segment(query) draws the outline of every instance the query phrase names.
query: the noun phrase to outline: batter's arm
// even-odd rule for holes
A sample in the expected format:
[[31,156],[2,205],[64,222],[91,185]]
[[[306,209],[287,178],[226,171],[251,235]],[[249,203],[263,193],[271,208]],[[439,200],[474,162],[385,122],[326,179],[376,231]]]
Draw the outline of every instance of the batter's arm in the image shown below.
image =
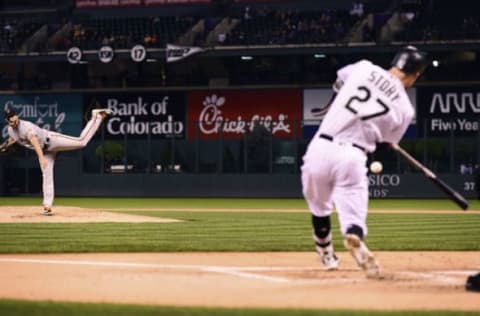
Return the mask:
[[29,140],[32,145],[33,146],[38,158],[40,166],[43,170],[47,165],[47,161],[44,156],[43,151],[38,140],[37,136],[33,135],[29,138]]

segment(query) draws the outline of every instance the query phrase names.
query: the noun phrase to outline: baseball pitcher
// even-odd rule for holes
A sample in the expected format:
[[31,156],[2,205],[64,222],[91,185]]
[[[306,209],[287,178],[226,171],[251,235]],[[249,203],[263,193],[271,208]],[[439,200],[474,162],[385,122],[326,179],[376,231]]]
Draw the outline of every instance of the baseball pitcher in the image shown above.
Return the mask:
[[113,112],[109,109],[98,109],[92,110],[92,115],[79,137],[74,137],[43,129],[32,123],[24,120],[20,120],[16,112],[9,108],[5,108],[5,119],[8,125],[8,131],[9,137],[0,147],[0,151],[5,151],[10,146],[16,143],[35,151],[41,168],[43,181],[43,197],[44,215],[52,215],[52,208],[54,197],[54,167],[55,157],[57,152],[79,149],[85,147],[96,132],[105,118]]
[[301,170],[303,193],[312,215],[313,237],[322,264],[329,270],[336,270],[339,265],[339,260],[335,254],[332,242],[330,216],[335,205],[338,215],[341,233],[344,238],[344,244],[358,264],[366,273],[367,277],[381,278],[379,264],[364,242],[367,232],[366,222],[368,206],[367,154],[376,150],[376,143],[386,142],[395,144],[399,142],[414,116],[414,109],[408,97],[405,89],[412,86],[425,69],[427,63],[426,54],[411,46],[407,46],[395,55],[390,69],[386,70],[366,60],[345,66],[337,71],[337,80],[334,86],[337,94],[319,129],[309,144],[304,156]]

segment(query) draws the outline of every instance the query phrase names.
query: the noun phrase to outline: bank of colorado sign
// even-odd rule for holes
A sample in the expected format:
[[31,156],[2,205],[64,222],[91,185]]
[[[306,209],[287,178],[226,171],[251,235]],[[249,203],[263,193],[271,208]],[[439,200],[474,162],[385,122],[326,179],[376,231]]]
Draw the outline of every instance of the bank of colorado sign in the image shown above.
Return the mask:
[[267,89],[263,90],[223,90],[193,91],[188,93],[188,138],[193,139],[197,137],[201,139],[240,139],[258,129],[262,129],[270,134],[275,138],[292,139],[300,136],[301,106],[301,90],[293,89]]
[[85,108],[96,101],[103,106],[112,110],[113,113],[105,122],[107,138],[117,137],[138,138],[142,138],[151,137],[152,139],[159,138],[174,138],[183,139],[185,136],[185,98],[183,93],[168,93],[134,93],[112,94],[103,94],[87,95],[84,100]]
[[464,87],[423,87],[418,90],[417,101],[417,121],[419,125],[419,134],[426,133],[433,136],[448,136],[452,134],[459,136],[472,135],[479,132],[480,124],[479,125],[480,115],[480,86],[468,86]]

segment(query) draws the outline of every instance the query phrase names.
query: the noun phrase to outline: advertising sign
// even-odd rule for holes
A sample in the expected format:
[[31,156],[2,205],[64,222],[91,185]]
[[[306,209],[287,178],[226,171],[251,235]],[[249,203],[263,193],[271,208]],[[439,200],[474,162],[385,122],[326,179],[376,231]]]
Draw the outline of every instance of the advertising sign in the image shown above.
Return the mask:
[[417,114],[419,126],[419,133],[435,136],[448,136],[453,134],[459,136],[475,135],[479,131],[480,109],[480,87],[476,86],[466,86],[464,87],[423,87],[419,89]]
[[174,4],[192,4],[211,3],[211,0],[76,0],[76,8],[91,8],[114,7],[141,6],[171,5]]
[[[26,120],[46,129],[73,136],[78,136],[81,130],[83,117],[82,108],[82,99],[80,94],[29,94],[27,95],[4,95],[0,96],[0,103],[2,107],[2,114],[4,109],[8,107],[12,109],[19,115],[20,119]],[[7,137],[7,126],[3,127],[2,134],[3,139]]]
[[[382,173],[378,174],[368,174],[369,192],[370,198],[447,198],[444,192],[430,182],[424,175],[416,173],[407,174],[387,173]],[[475,183],[473,175],[448,174],[439,174],[438,176],[460,194],[468,198],[477,196],[478,188],[475,187]]]
[[188,118],[189,122],[188,139],[194,139],[197,135],[201,139],[216,139],[222,137],[226,139],[240,139],[247,133],[252,132],[256,127],[263,128],[277,138],[292,139],[298,137],[301,115],[301,90],[293,89],[268,89],[264,90],[246,90],[194,91],[188,93]]
[[84,106],[87,112],[90,106],[96,102],[107,108],[111,109],[113,113],[105,122],[107,138],[131,137],[138,138],[146,138],[149,133],[153,139],[157,138],[174,138],[183,139],[185,136],[185,100],[184,93],[178,92],[152,93],[141,92],[137,93],[88,94],[84,97]]

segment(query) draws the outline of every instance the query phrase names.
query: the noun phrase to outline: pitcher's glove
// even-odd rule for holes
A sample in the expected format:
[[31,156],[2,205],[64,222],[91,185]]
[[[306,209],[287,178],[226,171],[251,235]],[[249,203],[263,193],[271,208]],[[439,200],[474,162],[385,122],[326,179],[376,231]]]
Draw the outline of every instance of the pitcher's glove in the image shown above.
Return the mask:
[[0,144],[0,153],[3,154],[7,153],[9,149],[8,142],[8,140]]

